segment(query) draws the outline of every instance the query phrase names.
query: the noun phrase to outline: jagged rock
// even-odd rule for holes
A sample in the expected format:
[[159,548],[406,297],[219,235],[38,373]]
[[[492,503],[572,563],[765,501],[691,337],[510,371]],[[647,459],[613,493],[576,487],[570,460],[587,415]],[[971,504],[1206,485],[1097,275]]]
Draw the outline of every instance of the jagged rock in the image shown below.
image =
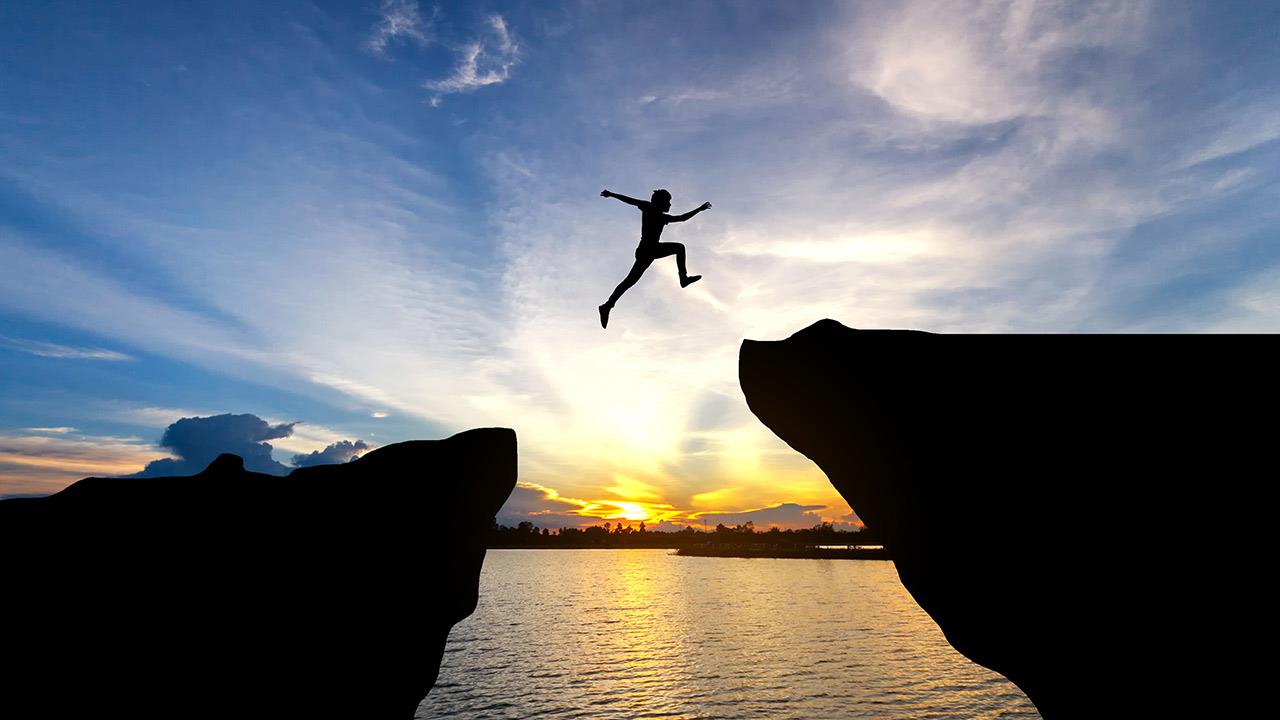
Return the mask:
[[1241,639],[1275,624],[1253,609],[1269,592],[1261,589],[1261,477],[1273,477],[1277,388],[1275,337],[1189,336],[963,336],[901,331],[857,331],[825,319],[784,341],[742,343],[739,379],[751,410],[789,445],[815,461],[867,525],[881,533],[905,586],[959,652],[1015,681],[1047,718],[1226,716],[1268,683],[1249,680],[1259,668],[1240,651]]
[[122,717],[127,718],[409,718],[434,683],[451,626],[474,611],[488,528],[516,482],[516,437],[509,428],[466,431],[445,440],[404,442],[378,449],[348,464],[299,468],[285,478],[246,472],[239,457],[224,454],[196,476],[140,479],[87,478],[48,498],[0,501],[0,545],[3,549],[0,718]]

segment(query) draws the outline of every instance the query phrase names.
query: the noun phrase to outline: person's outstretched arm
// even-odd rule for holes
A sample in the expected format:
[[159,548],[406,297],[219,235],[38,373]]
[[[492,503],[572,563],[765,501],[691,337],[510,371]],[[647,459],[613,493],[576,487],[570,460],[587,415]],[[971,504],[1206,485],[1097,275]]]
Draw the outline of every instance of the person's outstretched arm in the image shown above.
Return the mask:
[[682,222],[691,219],[699,213],[706,210],[710,209],[712,206],[710,202],[707,202],[697,208],[681,215],[671,216],[669,222]]
[[646,201],[640,200],[612,192],[606,189],[601,191],[601,196],[607,198],[611,197],[619,200],[627,204],[639,207],[644,207],[648,203]]

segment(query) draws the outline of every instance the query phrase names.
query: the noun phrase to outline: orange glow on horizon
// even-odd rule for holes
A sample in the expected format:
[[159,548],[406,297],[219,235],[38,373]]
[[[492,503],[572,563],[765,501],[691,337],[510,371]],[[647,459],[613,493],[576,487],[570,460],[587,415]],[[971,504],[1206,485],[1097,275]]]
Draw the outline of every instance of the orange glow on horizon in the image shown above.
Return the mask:
[[[605,522],[617,522],[644,523],[651,526],[663,523],[697,527],[703,525],[706,518],[716,516],[742,515],[775,509],[787,503],[822,507],[811,512],[825,522],[850,523],[844,516],[849,512],[842,500],[833,501],[826,497],[810,500],[806,494],[797,499],[760,505],[733,502],[734,489],[730,488],[706,494],[718,501],[715,509],[681,509],[670,503],[625,499],[596,499],[588,500],[564,496],[552,488],[540,484],[521,481],[521,486],[541,492],[548,503],[558,503],[566,506],[562,509],[547,509],[530,512],[528,518],[536,523],[539,516],[560,517],[571,515],[581,518],[576,527],[587,527]],[[773,526],[787,527],[787,524],[758,519],[754,522],[761,531]],[[695,505],[703,498],[694,497]]]

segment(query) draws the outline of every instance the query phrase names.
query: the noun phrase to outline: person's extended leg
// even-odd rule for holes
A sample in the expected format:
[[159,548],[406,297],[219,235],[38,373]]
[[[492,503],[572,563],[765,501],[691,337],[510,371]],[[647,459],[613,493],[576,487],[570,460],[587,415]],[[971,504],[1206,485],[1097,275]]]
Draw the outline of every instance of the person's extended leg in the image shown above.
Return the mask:
[[652,262],[651,261],[637,259],[626,277],[618,284],[605,304],[610,307],[613,307],[621,296],[636,283]]
[[684,245],[679,243],[658,243],[655,253],[655,257],[665,257],[673,254],[676,255],[677,267],[681,286],[685,287],[701,279],[702,275],[690,276],[687,273],[686,262],[686,250]]
[[621,296],[636,283],[652,262],[652,260],[647,258],[643,259],[637,258],[628,274],[617,286],[606,302],[598,308],[602,327],[607,328],[609,313]]

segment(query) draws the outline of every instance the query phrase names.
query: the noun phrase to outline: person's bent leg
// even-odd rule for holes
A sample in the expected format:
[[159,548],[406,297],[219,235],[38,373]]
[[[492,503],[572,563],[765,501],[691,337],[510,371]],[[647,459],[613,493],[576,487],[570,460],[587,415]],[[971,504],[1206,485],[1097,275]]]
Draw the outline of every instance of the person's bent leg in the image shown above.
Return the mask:
[[686,250],[684,245],[679,243],[659,243],[657,252],[655,253],[657,257],[665,257],[673,254],[676,256],[677,266],[681,287],[685,287],[701,279],[701,275],[691,276],[688,275],[686,265]]
[[674,243],[664,242],[657,245],[654,252],[655,257],[660,258],[666,257],[672,255],[676,255],[678,273],[682,282],[687,277],[686,260],[686,253],[685,246],[679,243]]

